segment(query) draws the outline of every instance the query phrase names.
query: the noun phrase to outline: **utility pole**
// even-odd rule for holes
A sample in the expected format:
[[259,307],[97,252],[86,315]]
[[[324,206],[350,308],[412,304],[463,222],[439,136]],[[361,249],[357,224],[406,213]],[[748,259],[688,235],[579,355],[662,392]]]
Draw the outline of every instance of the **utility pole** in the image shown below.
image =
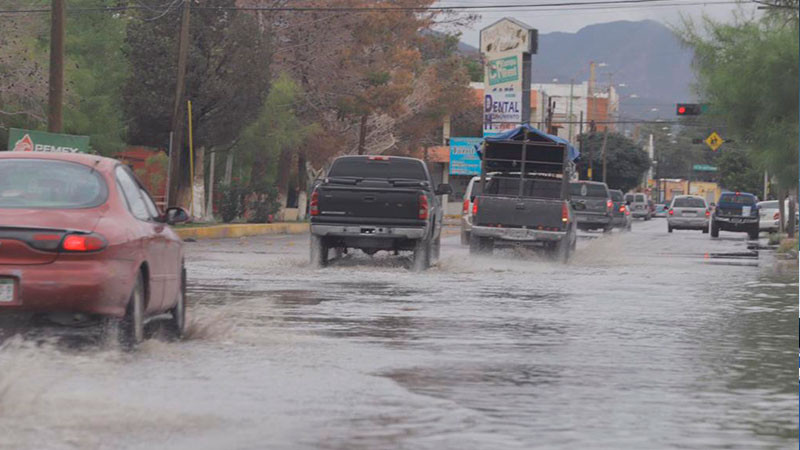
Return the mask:
[[568,113],[568,135],[567,139],[572,141],[573,123],[573,97],[574,83],[574,79],[570,79],[570,95]]
[[[589,165],[588,176],[589,180],[593,181],[593,146],[589,145]],[[596,125],[593,119],[590,122],[590,132],[593,136],[596,131]]]
[[49,90],[48,131],[58,133],[63,132],[63,101],[64,79],[64,53],[65,31],[65,0],[52,0],[51,7],[51,28],[50,51],[49,82]]
[[604,130],[604,134],[602,146],[601,150],[602,160],[602,180],[605,184],[606,180],[606,149],[608,133],[608,123]]
[[179,33],[177,73],[173,112],[171,120],[171,129],[173,133],[173,144],[170,156],[170,171],[168,191],[169,206],[177,206],[179,202],[178,193],[182,175],[181,164],[183,149],[183,138],[184,128],[183,124],[184,112],[185,80],[187,62],[188,56],[189,34],[190,0],[184,0],[183,11]]

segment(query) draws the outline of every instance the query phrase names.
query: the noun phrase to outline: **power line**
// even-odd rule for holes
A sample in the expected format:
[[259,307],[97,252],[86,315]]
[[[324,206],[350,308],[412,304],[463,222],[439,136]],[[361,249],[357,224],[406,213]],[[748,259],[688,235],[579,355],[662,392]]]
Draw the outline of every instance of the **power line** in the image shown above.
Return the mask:
[[[359,7],[321,7],[317,6],[305,7],[281,6],[277,7],[209,6],[196,6],[192,9],[216,11],[234,11],[289,12],[435,12],[453,12],[457,11],[492,10],[520,11],[529,10],[547,10],[541,8],[556,8],[571,7],[575,9],[590,9],[584,7],[602,5],[640,5],[644,7],[658,6],[662,3],[666,6],[685,6],[739,3],[734,1],[704,1],[663,3],[671,0],[596,0],[583,2],[573,1],[567,2],[515,4],[433,6],[427,7],[389,6]],[[117,12],[129,10],[147,10],[154,11],[154,7],[139,3],[138,5],[132,5],[112,7],[97,7],[67,8],[67,12]],[[31,9],[0,10],[0,15],[23,14],[50,13],[50,8],[29,8]],[[167,12],[173,7],[174,3],[167,6]]]

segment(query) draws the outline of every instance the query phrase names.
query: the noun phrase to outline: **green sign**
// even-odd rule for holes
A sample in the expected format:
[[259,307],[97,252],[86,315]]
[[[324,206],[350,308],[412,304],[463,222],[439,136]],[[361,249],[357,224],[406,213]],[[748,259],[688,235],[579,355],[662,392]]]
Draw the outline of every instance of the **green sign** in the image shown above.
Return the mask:
[[517,81],[519,77],[519,69],[517,55],[504,58],[488,61],[489,85],[494,85],[509,82]]
[[12,151],[33,152],[47,152],[86,153],[89,151],[89,136],[83,136],[60,134],[39,131],[10,128],[9,135],[8,150]]
[[693,166],[693,170],[696,171],[716,172],[718,167],[704,164],[696,164],[694,165]]

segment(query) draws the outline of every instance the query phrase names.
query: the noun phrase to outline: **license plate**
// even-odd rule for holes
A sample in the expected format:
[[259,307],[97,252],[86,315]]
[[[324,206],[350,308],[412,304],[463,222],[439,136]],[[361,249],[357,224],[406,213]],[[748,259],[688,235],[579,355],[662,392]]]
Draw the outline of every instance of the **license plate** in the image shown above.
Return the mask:
[[697,212],[695,211],[685,211],[681,214],[684,216],[696,216],[697,214]]
[[0,303],[10,303],[14,301],[14,280],[10,279],[0,279]]
[[731,221],[735,223],[739,223],[743,222],[743,219],[739,218],[732,218],[732,220]]

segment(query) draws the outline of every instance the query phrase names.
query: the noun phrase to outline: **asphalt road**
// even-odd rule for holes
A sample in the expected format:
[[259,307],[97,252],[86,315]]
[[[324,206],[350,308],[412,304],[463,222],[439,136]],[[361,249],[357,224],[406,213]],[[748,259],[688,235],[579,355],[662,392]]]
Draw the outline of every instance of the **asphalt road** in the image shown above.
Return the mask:
[[187,243],[191,316],[188,339],[180,343],[151,339],[132,353],[58,337],[13,337],[0,345],[0,448],[355,449],[672,448],[695,449],[796,448],[798,435],[798,383],[794,377],[798,286],[797,264],[777,264],[770,251],[750,251],[744,234],[723,233],[717,241],[699,232],[681,231],[667,234],[665,220],[635,221],[632,233],[583,234],[570,265],[555,264],[525,252],[510,251],[476,260],[453,234],[443,241],[441,262],[422,275],[409,272],[407,257],[350,255],[319,271],[307,267],[308,236],[274,236]]

